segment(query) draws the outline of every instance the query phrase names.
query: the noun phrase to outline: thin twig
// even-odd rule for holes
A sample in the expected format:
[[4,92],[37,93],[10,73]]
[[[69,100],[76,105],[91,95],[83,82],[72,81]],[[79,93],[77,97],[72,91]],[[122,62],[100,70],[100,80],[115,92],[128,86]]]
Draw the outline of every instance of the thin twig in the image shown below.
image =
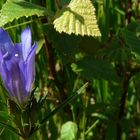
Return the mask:
[[128,0],[128,2],[126,4],[126,17],[127,23],[128,25],[131,21],[132,11],[132,0]]
[[120,102],[119,111],[118,119],[117,130],[117,140],[120,140],[121,138],[122,130],[120,124],[120,120],[124,117],[125,111],[125,105],[128,92],[128,88],[130,79],[131,77],[131,73],[130,72],[126,72],[123,84],[123,91]]

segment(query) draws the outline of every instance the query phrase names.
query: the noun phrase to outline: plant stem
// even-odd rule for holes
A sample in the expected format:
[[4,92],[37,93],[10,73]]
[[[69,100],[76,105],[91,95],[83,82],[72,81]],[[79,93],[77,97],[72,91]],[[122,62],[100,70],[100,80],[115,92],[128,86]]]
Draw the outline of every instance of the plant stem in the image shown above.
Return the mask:
[[81,94],[84,89],[88,86],[88,83],[85,83],[78,91],[74,93],[64,101],[63,102],[62,104],[52,111],[41,121],[39,126],[37,127],[36,128],[31,134],[32,135],[34,133],[43,126],[44,126],[44,125],[48,119],[61,110],[69,103],[73,100],[79,95]]
[[56,11],[55,6],[55,0],[48,0],[47,3],[49,9],[54,12]]
[[131,17],[132,13],[131,9],[132,11],[132,0],[128,0],[126,4],[126,21],[128,25],[131,21]]
[[135,17],[138,18],[139,16],[139,0],[135,0]]
[[66,95],[64,89],[63,84],[58,80],[57,75],[55,68],[55,59],[54,50],[52,46],[48,41],[46,38],[45,42],[46,40],[46,51],[48,59],[48,64],[49,68],[48,66],[49,70],[50,76],[49,76],[51,80],[53,80],[59,91],[61,100],[64,101],[66,99]]
[[109,31],[109,12],[110,12],[109,8],[109,4],[110,4],[109,0],[105,0],[103,1],[104,15],[104,29],[105,29],[103,33],[102,40],[104,41],[108,39]]
[[55,0],[57,5],[59,9],[62,9],[62,7],[60,3],[60,0]]
[[[89,97],[86,93],[85,95],[84,93],[83,100],[84,102],[83,107],[83,111],[82,124],[82,133],[81,137],[82,135],[82,140],[85,140],[86,138],[86,131],[87,117],[87,109],[89,102]],[[90,87],[88,86],[86,90],[86,92],[87,94],[87,89]]]
[[120,124],[119,124],[121,119],[124,117],[125,109],[125,105],[128,92],[129,81],[131,77],[131,75],[128,71],[128,74],[126,71],[125,78],[123,84],[123,91],[120,102],[119,109],[118,121],[117,128],[117,140],[121,140],[122,130]]
[[82,140],[85,140],[85,132],[86,128],[85,130],[86,124],[86,120],[87,122],[86,115],[86,108],[84,107],[83,115],[82,122],[82,128],[83,126],[82,130],[83,128],[82,135]]

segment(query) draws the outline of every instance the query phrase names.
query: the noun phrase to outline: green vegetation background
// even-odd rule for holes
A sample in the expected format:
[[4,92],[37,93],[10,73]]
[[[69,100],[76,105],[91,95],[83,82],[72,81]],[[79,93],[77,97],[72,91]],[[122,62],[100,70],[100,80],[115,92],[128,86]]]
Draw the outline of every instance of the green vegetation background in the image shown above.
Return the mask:
[[[58,33],[54,28],[52,22],[55,18],[55,13],[61,8],[66,6],[71,0],[25,0],[30,3],[22,3],[22,0],[16,0],[21,4],[20,7],[15,7],[14,0],[7,0],[8,5],[4,5],[5,0],[0,0],[0,7],[2,8],[0,16],[0,26],[4,27],[11,36],[14,42],[19,42],[20,33],[25,27],[30,26],[33,34],[33,40],[38,41],[38,47],[36,57],[36,74],[35,87],[37,87],[35,94],[37,99],[38,97],[47,95],[46,101],[41,109],[35,108],[35,111],[33,115],[38,115],[41,120],[46,115],[52,110],[60,105],[64,101],[74,92],[78,90],[84,83],[89,82],[88,86],[83,93],[71,102],[64,108],[48,120],[44,126],[35,133],[31,139],[38,140],[136,140],[140,140],[140,58],[140,2],[137,0],[126,0],[122,1],[118,0],[91,0],[96,10],[96,15],[99,27],[101,31],[102,37],[98,38],[83,36],[68,35],[64,33]],[[9,115],[7,105],[7,93],[4,89],[2,82],[1,81],[0,92],[0,121],[15,127],[12,121],[13,117]],[[12,131],[9,127],[3,126],[0,122],[0,140],[18,140],[19,136]]]

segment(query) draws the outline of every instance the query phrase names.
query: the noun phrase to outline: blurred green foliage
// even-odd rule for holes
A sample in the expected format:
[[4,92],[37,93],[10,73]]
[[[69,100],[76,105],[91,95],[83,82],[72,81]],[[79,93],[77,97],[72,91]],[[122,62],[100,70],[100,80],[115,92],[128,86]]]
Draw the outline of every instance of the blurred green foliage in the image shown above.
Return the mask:
[[[102,36],[98,38],[87,36],[77,36],[73,34],[69,35],[65,33],[59,33],[54,29],[53,22],[59,12],[59,10],[69,4],[70,0],[25,0],[1,0],[0,3],[1,10],[0,15],[0,26],[4,27],[11,36],[14,42],[19,42],[19,37],[20,33],[26,26],[30,26],[33,34],[33,40],[38,41],[38,47],[36,57],[36,78],[34,86],[36,89],[35,96],[38,98],[48,95],[39,113],[40,119],[47,115],[51,111],[56,108],[74,92],[78,90],[86,81],[90,83],[82,95],[75,99],[64,108],[48,120],[38,131],[34,133],[31,139],[38,140],[122,140],[140,140],[140,58],[140,2],[137,0],[126,0],[122,1],[112,0],[91,0],[96,10],[96,15],[98,23]],[[4,122],[6,124],[15,127],[12,121],[13,117],[9,115],[7,104],[7,92],[4,88],[2,82],[0,82],[0,101],[1,105],[0,110],[0,122]],[[21,138],[8,127],[0,123],[0,140],[17,140]]]

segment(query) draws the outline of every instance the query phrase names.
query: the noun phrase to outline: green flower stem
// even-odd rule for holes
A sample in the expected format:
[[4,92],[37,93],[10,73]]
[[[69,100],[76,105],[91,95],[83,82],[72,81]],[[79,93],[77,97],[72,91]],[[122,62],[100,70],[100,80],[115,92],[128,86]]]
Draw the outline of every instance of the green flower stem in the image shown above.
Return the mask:
[[86,113],[87,115],[87,109],[89,102],[89,96],[85,94],[83,97],[84,102],[83,106],[84,105],[83,109],[83,113],[82,124],[82,136],[81,134],[82,140],[85,140],[86,139],[85,135],[86,137],[86,132],[85,134],[86,130],[87,117]]
[[85,133],[86,127],[85,129],[87,120],[86,115],[86,108],[84,107],[83,115],[82,122],[82,130],[83,128],[82,133],[82,140],[85,140]]

